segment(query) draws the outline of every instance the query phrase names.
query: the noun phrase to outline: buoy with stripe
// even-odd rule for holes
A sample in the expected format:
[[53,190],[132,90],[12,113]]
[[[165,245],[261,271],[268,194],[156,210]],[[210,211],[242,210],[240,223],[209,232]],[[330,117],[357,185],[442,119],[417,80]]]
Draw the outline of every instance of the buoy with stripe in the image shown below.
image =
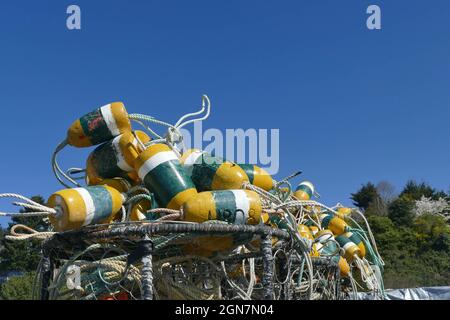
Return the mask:
[[317,243],[317,249],[320,255],[320,256],[331,257],[331,261],[335,262],[338,266],[340,271],[340,275],[343,277],[347,277],[349,275],[350,271],[350,267],[346,259],[343,257],[339,255],[339,249],[334,241],[329,241],[324,245],[321,243]]
[[88,157],[86,165],[86,178],[88,185],[99,184],[101,180],[119,177],[137,182],[139,179],[137,174],[134,170],[134,161],[140,152],[144,149],[143,144],[150,141],[150,137],[142,131],[138,130],[134,132],[126,132],[97,147]]
[[345,259],[350,263],[352,263],[355,259],[355,257],[359,257],[361,255],[361,251],[359,247],[351,240],[346,236],[343,233],[335,238],[341,248],[343,248],[345,252],[344,255]]
[[57,232],[75,229],[92,224],[107,223],[113,220],[115,215],[119,212],[124,201],[124,197],[120,192],[113,188],[108,186],[87,186],[89,187],[67,189],[61,190],[51,195],[48,201],[48,205],[57,210],[57,214],[49,217],[52,224]]
[[364,258],[366,254],[366,249],[363,241],[361,237],[356,233],[351,232],[347,232],[343,235],[346,237],[351,241],[357,245],[360,250],[358,254],[358,255],[360,258]]
[[307,181],[302,181],[297,187],[293,194],[293,196],[299,200],[310,200],[315,191],[314,186],[311,182]]
[[274,185],[274,181],[272,177],[267,171],[260,167],[255,165],[249,164],[238,164],[243,170],[247,175],[250,183],[254,185],[267,191],[273,189]]
[[342,234],[347,231],[348,226],[346,222],[337,216],[332,214],[322,214],[320,217],[321,221],[321,225],[324,229],[328,229],[332,231],[335,236],[341,235]]
[[185,171],[175,153],[166,144],[152,144],[136,158],[134,167],[140,178],[148,189],[153,192],[159,205],[166,208],[178,210],[189,199],[198,194],[192,181]]
[[218,157],[213,156],[206,152],[196,149],[190,149],[183,154],[180,161],[187,173],[191,178],[194,184],[199,192],[215,190],[222,190],[241,189],[244,181],[248,181],[247,175],[241,167],[231,162]]
[[225,221],[232,224],[249,224],[253,225],[258,224],[262,221],[262,205],[261,200],[256,192],[248,190],[223,190],[221,191],[209,191],[201,192],[187,201],[183,207],[184,218],[186,221],[199,222],[204,222],[210,220],[216,220]]
[[123,102],[115,102],[101,107],[83,116],[75,121],[68,130],[67,137],[67,143],[75,147],[87,147],[100,144],[109,140],[123,133],[131,130],[131,124]]

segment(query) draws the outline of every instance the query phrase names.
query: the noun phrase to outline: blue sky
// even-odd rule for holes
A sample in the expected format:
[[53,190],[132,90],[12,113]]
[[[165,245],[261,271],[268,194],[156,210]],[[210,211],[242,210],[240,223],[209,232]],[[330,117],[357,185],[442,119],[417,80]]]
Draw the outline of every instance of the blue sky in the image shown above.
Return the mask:
[[[303,170],[303,178],[314,182],[325,203],[350,203],[349,194],[368,181],[389,180],[399,190],[408,179],[425,180],[440,189],[448,190],[450,186],[449,120],[450,116],[450,2],[444,0],[424,1],[367,1],[357,0],[335,1],[224,1],[214,0],[169,1],[84,1],[28,1],[17,0],[0,2],[0,97],[2,115],[0,164],[3,171],[0,182],[0,192],[14,192],[26,195],[42,194],[45,198],[61,188],[51,173],[50,158],[55,145],[63,139],[70,124],[81,115],[104,104],[119,100],[124,101],[129,111],[148,114],[173,123],[182,115],[197,108],[202,92],[211,96],[213,107],[210,119],[203,124],[203,128],[280,128],[280,178],[298,170]],[[82,12],[82,31],[69,31],[66,27],[66,7],[71,4],[80,5]],[[382,12],[382,30],[371,31],[366,28],[366,8],[371,4],[380,5]],[[84,165],[88,150],[69,148],[64,151],[61,160],[64,167]],[[0,201],[0,211],[13,209],[4,201]]]

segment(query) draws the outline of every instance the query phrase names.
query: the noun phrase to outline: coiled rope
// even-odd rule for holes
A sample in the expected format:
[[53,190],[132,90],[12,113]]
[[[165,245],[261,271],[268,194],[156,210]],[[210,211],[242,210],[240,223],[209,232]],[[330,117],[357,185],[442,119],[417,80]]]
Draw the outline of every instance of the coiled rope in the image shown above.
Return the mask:
[[[32,239],[41,240],[46,240],[53,236],[57,232],[39,232],[25,225],[21,224],[17,224],[13,226],[12,226],[10,230],[10,235],[6,235],[4,239],[15,241],[19,241]],[[18,230],[23,230],[27,232],[27,233],[18,232]]]

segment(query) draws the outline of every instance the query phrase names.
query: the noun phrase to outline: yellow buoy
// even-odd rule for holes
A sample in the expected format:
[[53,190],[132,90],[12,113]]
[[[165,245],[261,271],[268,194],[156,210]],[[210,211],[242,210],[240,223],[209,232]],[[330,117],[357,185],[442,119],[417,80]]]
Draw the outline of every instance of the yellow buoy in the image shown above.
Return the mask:
[[301,236],[309,240],[314,240],[314,238],[311,232],[311,231],[308,226],[301,224],[299,224],[297,228],[300,235]]
[[56,231],[64,231],[73,229],[77,229],[84,226],[101,223],[106,223],[112,220],[117,212],[119,212],[124,201],[124,198],[120,192],[113,188],[108,186],[90,186],[82,188],[65,189],[52,194],[48,201],[48,205],[56,209],[58,214],[50,216],[50,220]]
[[346,237],[351,241],[357,245],[360,250],[358,255],[360,258],[364,258],[366,254],[366,249],[363,241],[361,237],[356,233],[351,232],[347,232],[343,235]]
[[[350,267],[347,261],[344,257],[340,256],[336,242],[328,241],[324,244],[320,243],[316,243],[317,247],[317,251],[318,251],[320,256],[331,257],[331,260],[335,262],[338,266],[340,271],[340,275],[343,277],[347,277],[350,272]],[[315,238],[317,239],[322,237],[322,240],[326,241],[325,236],[328,238],[333,236],[330,230],[321,230],[324,231]]]
[[241,167],[231,162],[225,160],[219,157],[212,156],[206,152],[195,149],[190,149],[183,154],[180,161],[183,166],[195,185],[198,191],[225,190],[238,189],[242,188],[243,181],[248,181],[248,177]]
[[68,144],[77,147],[87,147],[99,144],[107,141],[123,133],[131,130],[131,126],[128,114],[122,102],[115,102],[101,107],[83,116],[75,121],[68,130],[67,137]]
[[310,200],[315,191],[314,186],[311,182],[307,181],[304,181],[299,184],[294,192],[293,196],[299,200]]
[[260,167],[255,165],[249,164],[239,164],[239,165],[244,171],[247,175],[249,179],[249,182],[254,185],[267,191],[271,190],[274,186],[274,181],[272,177],[267,171]]
[[99,146],[89,155],[86,165],[86,179],[88,184],[91,185],[99,184],[101,180],[119,177],[128,179],[128,180],[137,182],[139,179],[137,174],[134,170],[134,161],[140,152],[142,152],[144,148],[143,144],[150,141],[150,137],[142,131],[138,130],[134,132],[126,132]]
[[313,236],[314,236],[319,232],[319,228],[317,226],[313,225],[312,225],[310,226],[309,227],[309,228]]
[[320,217],[322,227],[331,230],[335,236],[341,235],[342,234],[347,231],[348,226],[346,222],[337,216],[336,216],[332,214],[322,214]]
[[355,259],[355,257],[359,257],[361,256],[361,252],[360,248],[356,244],[343,234],[341,234],[335,238],[339,245],[343,248],[345,252],[344,256],[346,260],[350,263],[352,263]]
[[202,192],[188,200],[183,207],[184,219],[188,221],[197,222],[204,222],[210,220],[219,220],[228,222],[234,224],[259,224],[262,220],[262,205],[261,200],[256,192],[247,190],[226,190],[224,191],[210,191]]

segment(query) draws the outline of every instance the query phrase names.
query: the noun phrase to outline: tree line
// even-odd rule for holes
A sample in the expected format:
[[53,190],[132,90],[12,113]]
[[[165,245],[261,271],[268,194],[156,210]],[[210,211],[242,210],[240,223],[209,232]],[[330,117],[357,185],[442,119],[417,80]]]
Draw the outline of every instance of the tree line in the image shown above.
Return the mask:
[[419,183],[409,180],[399,194],[396,194],[393,186],[387,182],[382,182],[376,185],[370,182],[365,184],[356,192],[351,195],[354,205],[360,208],[364,213],[371,227],[381,255],[385,261],[384,278],[386,288],[402,288],[426,286],[442,286],[450,284],[450,198],[448,193],[436,189],[425,183]]

